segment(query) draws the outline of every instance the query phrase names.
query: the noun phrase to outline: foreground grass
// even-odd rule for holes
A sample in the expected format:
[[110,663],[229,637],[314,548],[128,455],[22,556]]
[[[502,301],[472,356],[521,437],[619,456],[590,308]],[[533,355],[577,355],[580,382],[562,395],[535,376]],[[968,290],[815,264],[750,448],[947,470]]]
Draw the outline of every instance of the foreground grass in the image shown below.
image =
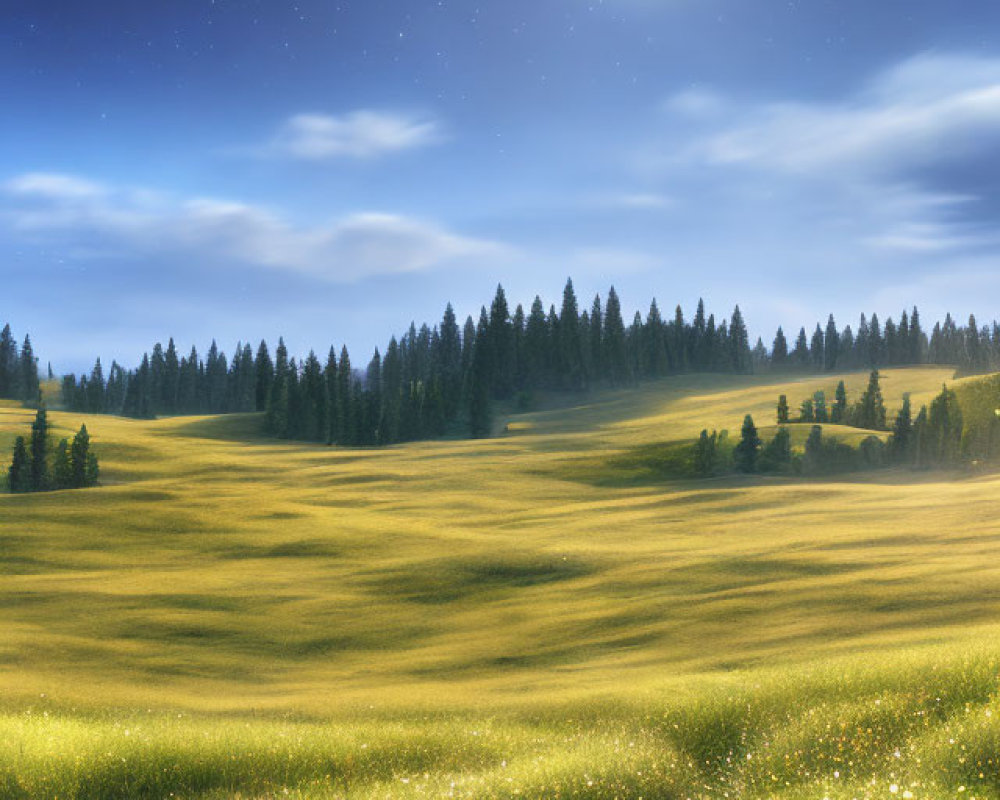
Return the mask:
[[[883,473],[821,483],[772,478],[665,482],[632,457],[644,448],[695,436],[702,427],[737,430],[746,411],[766,425],[779,392],[793,403],[838,380],[692,377],[627,392],[594,394],[575,407],[519,415],[496,441],[421,443],[376,451],[294,446],[256,438],[256,417],[135,421],[52,413],[53,423],[67,433],[86,421],[102,461],[104,487],[0,500],[0,797],[220,796],[384,796],[777,797],[998,796],[995,622],[1000,622],[1000,479],[992,475]],[[891,409],[906,390],[925,403],[950,376],[941,369],[888,371],[882,383]],[[0,448],[26,428],[31,412],[0,406]],[[845,376],[851,393],[863,391],[868,375]]]

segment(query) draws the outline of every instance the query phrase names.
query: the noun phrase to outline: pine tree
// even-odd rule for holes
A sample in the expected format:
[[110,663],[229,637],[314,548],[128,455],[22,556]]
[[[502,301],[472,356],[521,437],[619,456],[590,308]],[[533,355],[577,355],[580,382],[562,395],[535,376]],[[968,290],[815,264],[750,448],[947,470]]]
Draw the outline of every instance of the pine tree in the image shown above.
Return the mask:
[[30,337],[26,335],[21,350],[19,376],[20,399],[25,405],[33,407],[41,401],[41,394],[37,360],[33,353]]
[[771,357],[771,364],[776,369],[781,369],[786,366],[788,359],[788,347],[785,335],[780,325],[776,333],[772,346]]
[[605,310],[603,340],[603,361],[607,378],[611,386],[619,386],[625,384],[628,380],[628,371],[626,353],[626,339],[620,303],[613,285],[609,290]]
[[90,440],[86,425],[82,425],[79,431],[74,438],[70,450],[70,458],[72,474],[72,485],[76,488],[88,486],[89,471],[90,451]]
[[64,438],[59,443],[57,447],[53,463],[53,484],[56,489],[65,489],[72,488],[73,484],[73,473],[68,440]]
[[470,374],[469,405],[469,418],[470,434],[472,438],[481,438],[490,437],[492,430],[492,413],[490,401],[489,380],[488,370],[489,366],[489,354],[485,345],[488,324],[484,313],[481,317],[474,344]]
[[22,493],[31,491],[31,461],[23,436],[17,436],[13,451],[13,459],[8,471],[8,486],[10,491],[16,493]]
[[824,349],[824,334],[818,323],[817,324],[811,340],[809,357],[813,371],[821,371],[824,367],[825,356]]
[[837,424],[846,424],[847,420],[847,400],[846,389],[844,381],[840,380],[837,385],[834,404],[831,408],[830,418],[832,423]]
[[838,365],[839,357],[840,336],[833,315],[829,314],[824,340],[824,369],[828,372],[834,371]]
[[752,360],[747,329],[738,305],[737,304],[732,315],[728,330],[728,339],[731,369],[738,374],[745,374],[752,371]]
[[963,417],[955,391],[943,386],[942,391],[932,402],[928,413],[926,433],[929,453],[932,459],[942,465],[952,464],[958,461],[961,451],[961,439],[963,428]]
[[[348,445],[357,443],[357,422],[355,414],[356,408],[353,402],[353,380],[350,357],[345,344],[341,350],[338,368],[337,383],[337,406],[335,412],[338,435],[336,442],[341,445]],[[379,358],[377,350],[374,357]]]
[[814,403],[813,399],[811,398],[802,401],[800,407],[798,422],[803,423],[811,423],[815,422]]
[[747,473],[755,472],[761,445],[761,441],[751,415],[747,414],[744,420],[741,432],[741,439],[734,449],[735,464],[740,471]]
[[799,369],[808,369],[810,361],[809,346],[807,336],[804,327],[802,327],[797,337],[795,346],[791,356],[792,364]]
[[789,408],[786,395],[785,394],[781,394],[778,401],[776,418],[779,425],[789,423]]
[[495,397],[502,398],[509,397],[513,389],[515,360],[513,331],[506,297],[502,286],[498,284],[495,296],[490,311],[486,346],[491,349],[491,389]]
[[16,342],[11,331],[9,324],[5,324],[0,335],[0,398],[14,398],[19,380],[17,370],[18,353]]
[[889,442],[890,452],[893,461],[897,463],[909,463],[912,457],[913,437],[913,424],[911,412],[910,394],[906,393],[903,397],[902,406],[895,419],[892,430],[892,435]]
[[582,359],[582,344],[580,335],[578,306],[572,280],[568,278],[563,293],[563,301],[558,323],[557,337],[559,356],[558,363],[564,389],[577,390],[584,388],[584,379]]
[[36,413],[35,419],[33,423],[30,444],[31,465],[30,470],[30,491],[43,491],[49,488],[48,462],[47,458],[48,450],[48,430],[47,415],[45,407],[41,406]]
[[878,369],[873,369],[870,375],[868,386],[859,404],[855,422],[858,427],[877,430],[886,430],[886,412],[880,387],[879,373]]

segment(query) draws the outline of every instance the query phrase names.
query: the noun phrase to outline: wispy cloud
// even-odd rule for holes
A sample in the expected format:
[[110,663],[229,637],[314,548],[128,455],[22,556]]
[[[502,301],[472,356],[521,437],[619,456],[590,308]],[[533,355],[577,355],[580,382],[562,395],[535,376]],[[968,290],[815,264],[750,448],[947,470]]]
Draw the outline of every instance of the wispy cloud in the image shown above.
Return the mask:
[[288,119],[274,138],[262,151],[267,155],[288,157],[301,160],[318,161],[341,159],[368,159],[434,145],[443,140],[442,126],[438,121],[409,115],[371,110],[359,110],[343,115],[333,115],[318,113],[301,113]]
[[744,121],[711,135],[694,150],[710,163],[751,165],[810,175],[845,170],[854,175],[884,175],[979,154],[998,146],[1000,138],[1000,60],[952,56],[923,55],[907,60],[878,76],[851,99],[838,103],[782,103],[739,109]]
[[397,214],[358,212],[312,227],[297,226],[271,210],[252,205],[207,198],[174,198],[148,191],[117,188],[66,175],[16,176],[4,183],[0,217],[16,234],[48,238],[55,233],[71,242],[100,236],[105,245],[130,255],[196,254],[199,259],[222,264],[292,271],[334,282],[351,282],[378,275],[398,274],[433,269],[465,259],[488,259],[506,252],[502,245],[453,233],[434,223]]

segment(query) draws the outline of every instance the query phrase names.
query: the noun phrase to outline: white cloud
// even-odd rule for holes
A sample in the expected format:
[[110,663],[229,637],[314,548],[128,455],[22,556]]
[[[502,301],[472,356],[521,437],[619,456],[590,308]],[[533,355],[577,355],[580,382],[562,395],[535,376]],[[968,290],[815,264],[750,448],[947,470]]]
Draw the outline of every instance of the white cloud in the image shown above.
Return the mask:
[[420,148],[439,143],[442,139],[441,127],[438,121],[399,114],[369,110],[359,110],[340,116],[315,113],[298,114],[288,119],[265,152],[303,160],[318,161],[344,158],[365,159]]
[[781,103],[743,110],[740,115],[751,119],[711,136],[693,149],[709,162],[719,164],[744,164],[803,174],[827,174],[837,170],[865,176],[890,174],[908,168],[937,164],[958,157],[973,155],[1000,144],[1000,60],[937,56],[920,56],[904,62],[881,75],[850,101],[833,104]]
[[78,200],[99,197],[105,193],[105,186],[73,176],[55,173],[44,173],[34,172],[14,177],[3,184],[3,190],[13,194],[58,200]]
[[[71,176],[51,175],[42,183],[24,175],[3,183],[7,200],[0,207],[0,218],[24,234],[58,234],[67,239],[84,241],[98,234],[108,247],[113,243],[123,252],[142,256],[181,252],[216,262],[296,272],[335,282],[350,282],[373,276],[430,270],[466,259],[473,262],[494,258],[509,251],[500,244],[455,234],[427,221],[386,213],[356,213],[313,227],[296,226],[271,210],[246,204],[203,198],[179,200],[144,191],[124,190],[85,181]],[[93,191],[76,191],[88,185]],[[24,204],[25,195],[31,195],[29,204]]]

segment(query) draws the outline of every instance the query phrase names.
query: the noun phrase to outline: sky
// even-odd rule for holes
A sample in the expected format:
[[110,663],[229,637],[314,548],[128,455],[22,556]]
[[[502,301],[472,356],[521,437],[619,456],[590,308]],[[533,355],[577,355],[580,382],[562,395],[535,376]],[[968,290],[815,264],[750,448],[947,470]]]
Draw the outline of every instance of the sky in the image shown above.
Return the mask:
[[450,300],[461,319],[488,304],[500,282],[512,304],[556,303],[570,275],[583,308],[614,284],[628,316],[655,297],[667,316],[680,303],[689,319],[700,296],[721,317],[739,303],[752,333],[769,343],[778,324],[793,331],[834,314],[841,327],[872,311],[884,318],[916,303],[925,321],[951,313],[993,319],[1000,293],[1000,5],[990,0],[808,0],[341,0],[173,0],[169,3],[3,0],[0,9],[0,316],[58,371],[87,369],[97,355],[131,366],[154,342],[173,336],[181,349],[285,338],[293,355],[346,343],[358,364],[414,321],[435,323]]

